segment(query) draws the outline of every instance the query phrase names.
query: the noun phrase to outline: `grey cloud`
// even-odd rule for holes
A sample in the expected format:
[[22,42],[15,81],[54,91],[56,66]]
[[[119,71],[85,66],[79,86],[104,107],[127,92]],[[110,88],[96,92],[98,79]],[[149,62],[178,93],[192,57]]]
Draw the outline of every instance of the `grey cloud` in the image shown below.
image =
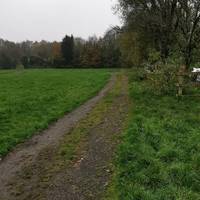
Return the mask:
[[65,34],[72,34],[86,38],[90,35],[96,34],[97,36],[101,36],[110,25],[119,25],[119,21],[118,17],[113,14],[112,6],[116,4],[116,0],[0,0],[0,38],[16,41],[20,41],[28,39],[31,40],[41,40],[43,39],[51,41],[56,40],[61,40]]

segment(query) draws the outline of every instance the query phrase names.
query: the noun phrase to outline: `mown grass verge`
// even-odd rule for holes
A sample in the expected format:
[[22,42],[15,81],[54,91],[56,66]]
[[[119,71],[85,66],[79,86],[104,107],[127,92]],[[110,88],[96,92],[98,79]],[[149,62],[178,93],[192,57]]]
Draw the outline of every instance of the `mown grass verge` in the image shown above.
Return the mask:
[[133,102],[132,119],[128,129],[124,136],[118,152],[117,158],[115,164],[115,177],[113,183],[115,187],[114,191],[115,197],[112,198],[116,200],[116,193],[119,200],[195,200],[200,199],[200,104],[199,98],[193,97],[185,97],[179,102],[176,97],[168,96],[156,96],[153,91],[148,89],[148,82],[131,81],[130,82],[130,97]]
[[46,128],[52,122],[56,120],[80,105],[85,101],[95,95],[107,82],[110,76],[110,72],[107,70],[89,70],[38,70],[10,71],[6,71],[6,73],[0,73],[0,157],[4,155],[9,151],[17,144],[32,136],[36,132]]

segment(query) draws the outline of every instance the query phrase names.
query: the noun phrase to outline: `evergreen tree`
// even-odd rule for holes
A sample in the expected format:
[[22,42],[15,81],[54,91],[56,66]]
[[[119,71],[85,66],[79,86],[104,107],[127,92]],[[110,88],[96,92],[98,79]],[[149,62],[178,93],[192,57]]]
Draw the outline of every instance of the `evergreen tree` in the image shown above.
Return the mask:
[[72,35],[71,36],[71,37],[67,35],[66,35],[61,44],[61,47],[62,55],[65,60],[65,64],[68,65],[72,64],[74,51],[74,39]]

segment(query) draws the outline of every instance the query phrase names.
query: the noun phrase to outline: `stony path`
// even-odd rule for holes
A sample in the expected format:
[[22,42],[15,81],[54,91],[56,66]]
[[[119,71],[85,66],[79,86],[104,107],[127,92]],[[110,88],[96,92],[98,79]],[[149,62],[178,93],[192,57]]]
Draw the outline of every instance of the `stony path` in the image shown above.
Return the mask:
[[[117,142],[114,138],[121,133],[128,113],[128,84],[125,76],[118,77],[114,76],[105,88],[95,97],[87,102],[79,108],[54,124],[49,127],[49,129],[41,133],[17,148],[4,159],[0,164],[0,200],[38,200],[42,199],[55,200],[85,200],[100,199],[104,193],[108,184],[111,174],[110,165],[112,161],[116,147]],[[57,162],[56,157],[59,146],[70,131],[75,127],[78,122],[87,117],[96,106],[114,89],[116,84],[118,84],[117,90],[110,100],[109,107],[104,110],[102,116],[104,116],[97,125],[88,130],[88,135],[82,143],[76,158],[71,164],[60,168],[50,176],[44,174]],[[47,184],[40,184],[44,182]]]

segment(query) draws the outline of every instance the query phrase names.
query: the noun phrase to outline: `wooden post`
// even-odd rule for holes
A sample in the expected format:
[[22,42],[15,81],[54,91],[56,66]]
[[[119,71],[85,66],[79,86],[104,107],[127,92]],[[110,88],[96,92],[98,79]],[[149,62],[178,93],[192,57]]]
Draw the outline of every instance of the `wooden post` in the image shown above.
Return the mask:
[[182,65],[179,70],[177,74],[178,78],[178,84],[177,85],[178,89],[177,96],[180,97],[183,95],[183,90],[184,82],[184,78],[186,70],[186,66]]

